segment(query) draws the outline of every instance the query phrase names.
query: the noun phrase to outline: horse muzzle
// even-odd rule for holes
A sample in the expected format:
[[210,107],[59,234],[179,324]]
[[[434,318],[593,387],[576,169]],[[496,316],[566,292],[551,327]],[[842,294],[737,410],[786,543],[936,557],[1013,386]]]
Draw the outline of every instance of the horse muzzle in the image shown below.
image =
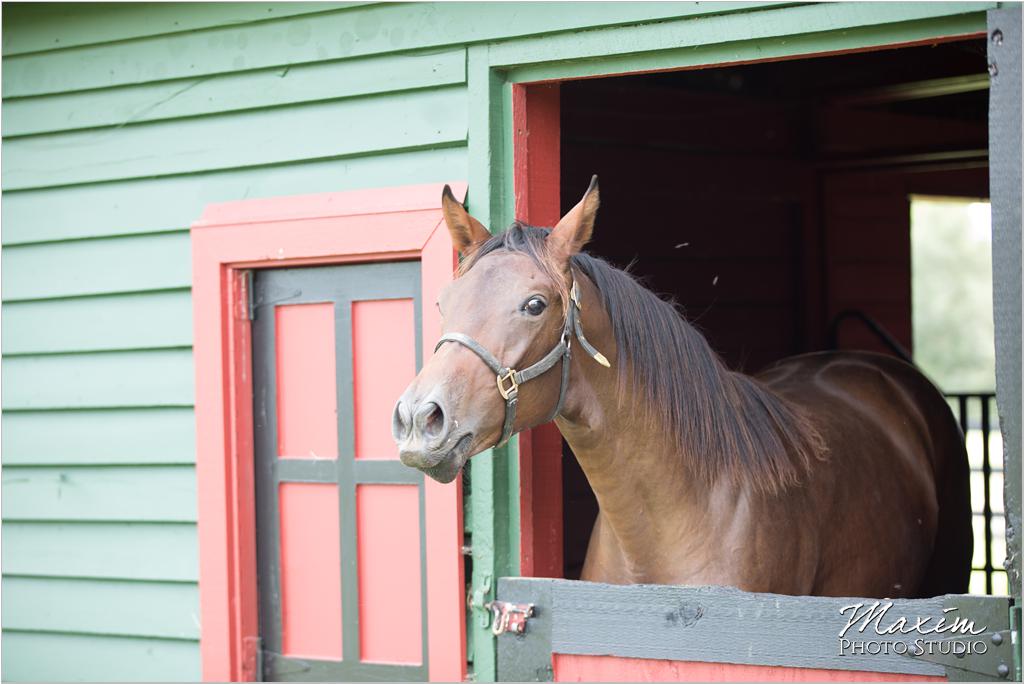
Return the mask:
[[416,402],[404,396],[396,404],[392,419],[392,434],[399,448],[400,461],[405,465],[421,470],[431,478],[443,483],[451,482],[456,477],[468,458],[468,449],[474,439],[472,433],[466,432],[459,433],[454,430],[454,424],[438,399],[429,398]]

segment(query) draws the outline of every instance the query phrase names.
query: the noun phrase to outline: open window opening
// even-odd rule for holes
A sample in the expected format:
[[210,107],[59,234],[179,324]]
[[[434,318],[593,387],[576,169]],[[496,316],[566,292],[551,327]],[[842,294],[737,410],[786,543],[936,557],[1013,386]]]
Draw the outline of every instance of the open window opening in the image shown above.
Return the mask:
[[992,298],[992,232],[990,203],[985,198],[911,195],[911,232],[914,361],[946,392],[954,412],[958,415],[965,437],[970,463],[975,545],[970,586],[971,593],[1004,595],[1009,591],[1004,566],[1006,555],[1005,513],[1002,492],[1003,483],[1002,442],[994,393],[995,379],[994,330]]
[[[918,358],[946,394],[969,439],[976,518],[974,593],[1005,593],[1001,462],[992,383],[955,383],[929,366],[934,340],[950,338],[969,322],[951,317],[923,322],[930,299],[922,277],[942,278],[917,264],[923,245],[944,240],[928,234],[925,196],[969,199],[965,206],[980,205],[988,196],[988,82],[985,40],[977,39],[873,52],[708,69],[580,80],[560,84],[561,211],[571,208],[594,173],[601,177],[602,206],[591,251],[639,274],[654,291],[673,297],[731,368],[750,373],[786,356],[829,348],[860,349]],[[563,576],[575,580],[580,574],[598,504],[569,447],[563,443],[562,478]],[[970,279],[969,287],[991,291],[991,270],[962,273],[955,260],[944,267]],[[992,357],[992,338],[970,341]]]

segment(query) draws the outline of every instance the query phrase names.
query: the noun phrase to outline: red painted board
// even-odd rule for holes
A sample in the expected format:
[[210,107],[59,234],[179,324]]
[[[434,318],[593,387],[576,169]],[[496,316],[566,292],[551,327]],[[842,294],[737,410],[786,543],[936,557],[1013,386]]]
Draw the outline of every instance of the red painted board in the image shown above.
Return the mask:
[[379,485],[363,484],[357,486],[357,509],[360,657],[362,661],[379,663],[418,664],[422,663],[421,586],[419,488],[411,485]]
[[947,681],[945,677],[845,670],[836,670],[682,661],[624,658],[612,656],[553,654],[554,681],[591,681],[595,682],[628,681],[648,682],[673,681],[687,682],[700,681],[724,681],[739,682],[772,681],[796,682],[807,681],[863,681],[872,682],[895,681]]
[[342,660],[342,611],[338,490],[335,484],[286,482],[279,486],[280,568],[280,595],[282,650],[284,655],[331,660]]
[[334,307],[332,303],[279,305],[275,309],[275,325],[278,453],[281,458],[337,459],[338,451],[334,322]]
[[416,376],[414,303],[412,299],[353,301],[352,311],[355,459],[398,459],[398,451],[391,434],[390,418],[396,399]]

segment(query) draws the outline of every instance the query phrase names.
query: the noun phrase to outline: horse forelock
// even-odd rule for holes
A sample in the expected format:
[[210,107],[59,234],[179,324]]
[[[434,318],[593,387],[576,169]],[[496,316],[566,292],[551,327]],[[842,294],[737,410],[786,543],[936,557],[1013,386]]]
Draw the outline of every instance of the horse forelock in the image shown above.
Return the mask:
[[[660,298],[631,275],[600,258],[583,252],[573,255],[570,263],[595,284],[612,324],[619,355],[628,362],[618,364],[618,398],[621,406],[635,405],[640,397],[646,419],[663,427],[671,442],[670,447],[687,460],[694,473],[709,485],[722,476],[749,482],[758,491],[775,494],[799,483],[809,467],[825,455],[824,443],[805,413],[755,379],[729,370],[697,329],[687,322],[675,301]],[[563,264],[554,263],[544,246],[550,230],[516,222],[507,230],[489,239],[459,265],[457,276],[468,272],[481,258],[501,250],[526,254],[558,286],[564,310],[568,305],[569,280]]]

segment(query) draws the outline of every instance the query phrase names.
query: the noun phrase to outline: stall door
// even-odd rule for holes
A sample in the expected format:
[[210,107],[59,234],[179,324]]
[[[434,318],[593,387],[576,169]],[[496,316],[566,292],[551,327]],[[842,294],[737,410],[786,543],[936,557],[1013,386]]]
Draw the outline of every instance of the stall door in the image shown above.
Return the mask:
[[423,474],[400,464],[389,429],[393,403],[421,366],[419,261],[255,271],[253,283],[253,350],[258,572],[263,680],[427,680],[426,596]]

